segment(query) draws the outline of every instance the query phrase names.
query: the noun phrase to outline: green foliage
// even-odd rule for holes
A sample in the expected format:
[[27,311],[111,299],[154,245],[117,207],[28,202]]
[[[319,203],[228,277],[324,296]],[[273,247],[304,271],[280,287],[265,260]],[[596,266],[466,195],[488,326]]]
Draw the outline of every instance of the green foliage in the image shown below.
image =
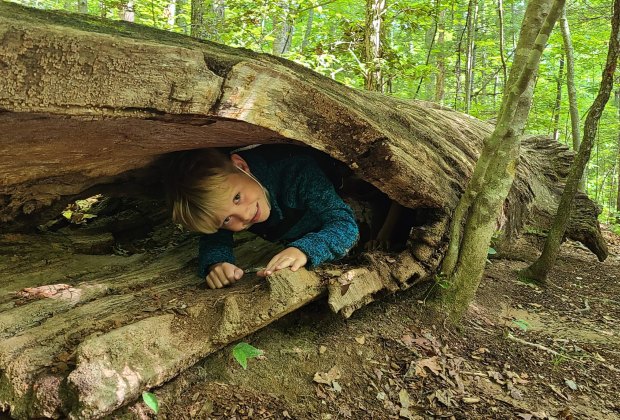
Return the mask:
[[144,391],[142,394],[142,398],[145,404],[156,414],[158,414],[159,410],[159,403],[156,395],[152,393]]
[[262,355],[263,351],[254,347],[249,344],[244,342],[240,342],[232,349],[232,354],[235,359],[243,368],[243,369],[247,369],[247,361],[248,359],[257,357]]

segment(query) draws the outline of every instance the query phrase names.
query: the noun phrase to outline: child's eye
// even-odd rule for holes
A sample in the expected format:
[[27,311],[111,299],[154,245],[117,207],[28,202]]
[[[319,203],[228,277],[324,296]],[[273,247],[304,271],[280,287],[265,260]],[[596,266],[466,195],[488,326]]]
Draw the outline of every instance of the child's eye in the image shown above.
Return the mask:
[[229,217],[226,217],[222,223],[223,225],[227,225],[230,221],[231,219],[230,215]]
[[237,204],[240,200],[240,193],[237,193],[234,198],[233,201],[233,203]]

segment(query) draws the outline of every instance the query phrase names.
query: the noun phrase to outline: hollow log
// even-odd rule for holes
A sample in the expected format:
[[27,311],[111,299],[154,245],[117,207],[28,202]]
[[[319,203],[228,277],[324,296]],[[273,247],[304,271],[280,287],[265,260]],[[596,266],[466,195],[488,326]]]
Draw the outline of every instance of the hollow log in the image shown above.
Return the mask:
[[[0,3],[0,217],[1,271],[4,279],[0,286],[0,408],[19,418],[48,417],[98,418],[137,398],[142,390],[160,385],[207,354],[326,294],[331,308],[347,316],[382,293],[402,290],[435,274],[445,250],[448,219],[471,174],[483,140],[493,127],[479,120],[427,102],[404,100],[349,88],[284,59],[210,43],[123,22],[112,23],[88,17],[38,11],[7,3]],[[36,227],[54,219],[69,201],[98,193],[141,193],[159,177],[157,162],[168,152],[202,148],[256,144],[287,143],[313,148],[344,164],[358,176],[415,214],[406,249],[397,254],[367,253],[359,259],[311,271],[281,272],[265,281],[250,277],[229,289],[210,291],[195,274],[196,241],[165,226],[156,205],[139,206],[123,225],[36,231]],[[561,146],[541,138],[523,141],[523,157],[500,224],[507,242],[515,240],[524,228],[546,230],[572,157]],[[580,240],[603,261],[607,251],[596,220],[597,207],[583,195],[566,236]],[[157,225],[155,232],[169,232],[168,239],[149,251],[126,253],[118,245],[121,234],[144,225]],[[273,251],[273,246],[255,238],[244,238],[236,249],[242,265],[259,266]]]

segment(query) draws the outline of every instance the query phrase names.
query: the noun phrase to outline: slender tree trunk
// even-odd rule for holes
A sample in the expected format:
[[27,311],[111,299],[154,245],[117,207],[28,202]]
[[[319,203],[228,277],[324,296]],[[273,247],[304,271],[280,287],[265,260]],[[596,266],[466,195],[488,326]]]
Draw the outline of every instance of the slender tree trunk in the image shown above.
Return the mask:
[[206,38],[206,30],[204,21],[205,7],[205,0],[191,0],[191,22],[190,26],[191,28],[190,32],[191,36],[200,39]]
[[120,13],[119,13],[122,20],[129,22],[134,22],[135,18],[134,5],[134,0],[130,0],[125,3],[121,3],[120,6]]
[[[432,53],[435,39],[438,27],[438,17],[436,14],[433,26],[426,31],[425,42],[427,48],[427,52],[425,64],[427,66],[429,66],[432,60]],[[420,79],[415,93],[413,97],[416,98],[419,92],[423,82],[426,81],[425,90],[425,98],[423,99],[430,100],[433,96],[432,92],[433,88],[433,83],[436,79],[436,75],[432,74],[430,76],[422,77]]]
[[301,51],[304,52],[308,46],[312,30],[314,15],[314,8],[310,8],[308,12],[308,17],[307,19],[306,26],[303,39],[301,45]]
[[546,240],[541,256],[529,267],[522,272],[524,276],[540,282],[545,282],[549,271],[554,266],[568,223],[574,197],[578,189],[579,181],[582,177],[584,169],[589,159],[596,135],[600,118],[612,91],[614,73],[617,65],[620,48],[619,28],[620,20],[620,0],[615,0],[613,8],[612,28],[606,65],[604,69],[598,94],[588,112],[584,126],[584,137],[574,162],[571,167],[561,199],[558,207],[558,211]]
[[435,103],[444,104],[445,92],[446,64],[445,49],[445,27],[446,11],[442,10],[439,15],[437,45],[438,49],[437,62],[437,73],[435,89]]
[[508,79],[507,72],[507,67],[505,57],[504,34],[504,27],[503,4],[503,0],[498,0],[498,15],[499,47],[500,57],[502,65],[502,76],[503,74],[502,85],[503,89],[505,89],[507,80]]
[[383,53],[382,44],[384,31],[384,14],[386,7],[386,0],[366,0],[366,20],[364,41],[366,70],[365,75],[365,87],[367,90],[382,91],[382,62]]
[[[616,212],[615,219],[616,223],[620,223],[620,130],[618,130],[617,137],[617,151],[616,155],[617,157],[616,164],[618,177],[617,181],[616,202]],[[615,93],[615,99],[617,111],[618,120],[620,124],[620,88]]]
[[458,100],[460,96],[462,88],[462,66],[463,44],[463,40],[467,27],[465,26],[461,31],[459,40],[457,48],[457,56],[455,66],[455,88],[454,105],[454,109],[458,109]]
[[225,20],[226,0],[212,0],[212,4],[211,7],[213,15],[212,23],[210,33],[210,38],[216,41],[221,41],[220,33],[225,25]]
[[[530,107],[532,95],[532,80],[536,73],[542,53],[551,32],[564,4],[564,0],[556,0],[550,8],[551,0],[532,0],[528,4],[524,18],[515,61],[512,67],[508,87],[498,117],[498,122],[492,135],[485,140],[483,150],[478,160],[470,181],[455,210],[450,229],[450,241],[446,256],[442,264],[442,273],[447,279],[448,287],[440,290],[442,305],[452,321],[456,321],[460,319],[474,297],[481,279],[487,255],[488,245],[495,230],[496,222],[513,181],[519,152],[520,139]],[[526,56],[524,63],[521,56]]]
[[562,94],[562,90],[564,74],[564,58],[563,55],[560,59],[559,64],[558,75],[556,83],[556,98],[553,111],[553,138],[555,141],[559,141],[559,136],[560,132],[559,125],[559,121],[561,106]]
[[78,13],[87,14],[88,14],[88,0],[78,0]]
[[[577,101],[577,96],[575,84],[574,57],[574,51],[566,12],[566,8],[564,8],[560,22],[566,61],[567,89],[568,93],[572,140],[573,150],[578,151],[580,147],[580,139],[579,116]],[[585,191],[585,176],[580,180],[579,187],[579,191]]]
[[272,51],[274,55],[281,55],[289,51],[291,42],[293,26],[290,21],[290,5],[289,0],[286,0],[279,3],[280,13],[273,18],[275,35],[273,43],[273,47]]
[[478,5],[477,0],[470,0],[469,3],[467,15],[467,39],[466,60],[465,83],[465,87],[464,91],[465,95],[465,112],[470,114],[471,106],[471,98],[473,87],[473,70],[474,62],[475,40],[475,35]]
[[176,11],[177,5],[176,0],[169,0],[169,2],[165,9],[164,14],[166,18],[167,26],[166,24],[166,29],[170,29],[174,27],[176,18]]

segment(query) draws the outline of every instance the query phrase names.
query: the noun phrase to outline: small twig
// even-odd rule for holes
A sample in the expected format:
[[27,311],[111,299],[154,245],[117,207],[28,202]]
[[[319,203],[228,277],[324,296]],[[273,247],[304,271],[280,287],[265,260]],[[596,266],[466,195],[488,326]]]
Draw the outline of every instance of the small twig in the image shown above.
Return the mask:
[[514,336],[510,333],[507,333],[507,338],[513,341],[532,347],[545,351],[553,355],[557,356],[561,355],[557,351],[536,343],[529,342]]
[[476,376],[481,377],[488,378],[488,375],[484,373],[480,372],[475,372],[461,371],[460,374],[468,376]]

